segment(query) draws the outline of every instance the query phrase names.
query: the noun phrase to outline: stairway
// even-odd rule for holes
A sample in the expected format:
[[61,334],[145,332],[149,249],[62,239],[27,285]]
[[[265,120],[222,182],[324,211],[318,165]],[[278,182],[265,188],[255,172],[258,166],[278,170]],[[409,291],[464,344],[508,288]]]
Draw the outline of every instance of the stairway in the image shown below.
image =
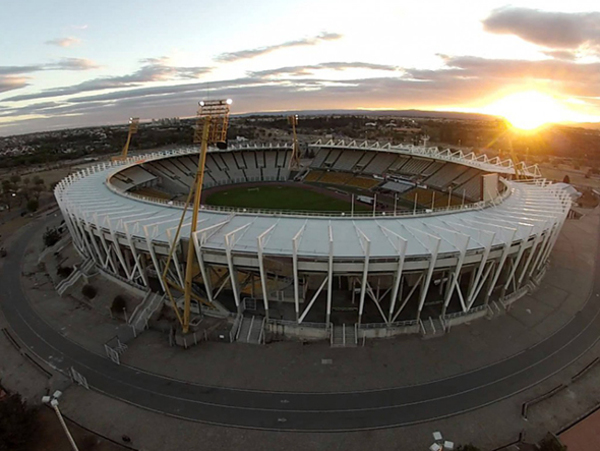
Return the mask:
[[133,313],[129,320],[129,324],[134,327],[135,327],[136,331],[140,332],[146,329],[146,326],[151,317],[161,308],[164,303],[164,296],[153,292],[148,292],[142,302]]
[[356,347],[358,342],[357,331],[356,325],[349,325],[343,324],[336,326],[332,325],[331,334],[331,347]]
[[264,323],[264,318],[256,316],[251,317],[243,317],[237,336],[237,341],[245,343],[256,344],[262,344]]
[[423,339],[437,338],[443,336],[445,333],[445,328],[439,317],[434,318],[430,317],[427,319],[422,321],[422,329],[421,331]]

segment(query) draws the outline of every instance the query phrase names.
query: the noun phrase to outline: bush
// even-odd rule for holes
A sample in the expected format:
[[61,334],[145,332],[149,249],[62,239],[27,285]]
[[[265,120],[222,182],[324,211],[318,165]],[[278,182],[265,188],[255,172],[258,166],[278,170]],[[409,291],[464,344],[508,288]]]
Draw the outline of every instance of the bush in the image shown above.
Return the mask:
[[60,234],[57,229],[47,229],[43,236],[43,240],[44,244],[46,247],[50,247],[57,243],[60,239],[61,238]]
[[538,444],[540,451],[567,451],[567,448],[552,436],[549,436],[544,439]]
[[89,299],[93,299],[96,295],[97,293],[97,289],[93,286],[89,284],[87,284],[82,287],[82,293],[85,297]]
[[27,203],[26,207],[29,212],[36,212],[39,207],[39,201],[35,199],[30,199]]
[[469,444],[464,445],[460,445],[457,447],[457,451],[481,451],[480,448],[477,447],[469,443]]
[[127,308],[126,299],[122,296],[121,295],[117,295],[113,300],[111,307],[112,312],[121,312]]
[[73,271],[73,269],[74,268],[66,266],[68,267],[58,267],[57,270],[57,276],[61,277],[62,278],[68,278]]
[[569,175],[565,175],[563,179],[563,183],[570,184],[570,179]]
[[36,437],[39,426],[37,413],[36,409],[26,404],[18,394],[14,394],[0,402],[0,451],[16,451],[30,449],[32,439]]

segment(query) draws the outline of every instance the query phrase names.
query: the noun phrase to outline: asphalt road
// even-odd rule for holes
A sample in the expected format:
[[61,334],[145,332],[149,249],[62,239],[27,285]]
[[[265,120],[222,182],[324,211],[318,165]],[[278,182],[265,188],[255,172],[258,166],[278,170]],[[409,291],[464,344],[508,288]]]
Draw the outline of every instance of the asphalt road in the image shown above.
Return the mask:
[[41,319],[32,309],[23,292],[20,281],[21,262],[29,239],[43,223],[39,221],[14,241],[0,276],[0,305],[11,327],[21,341],[43,360],[64,371],[72,366],[84,375],[93,389],[143,408],[190,420],[226,426],[274,430],[313,431],[346,431],[393,427],[426,421],[475,409],[510,396],[544,380],[574,361],[597,341],[600,328],[600,265],[596,268],[595,283],[590,299],[582,310],[561,330],[528,350],[490,366],[442,380],[424,384],[371,391],[336,393],[296,393],[257,391],[205,386],[177,381],[124,366],[119,366],[104,358],[85,349],[62,336]]

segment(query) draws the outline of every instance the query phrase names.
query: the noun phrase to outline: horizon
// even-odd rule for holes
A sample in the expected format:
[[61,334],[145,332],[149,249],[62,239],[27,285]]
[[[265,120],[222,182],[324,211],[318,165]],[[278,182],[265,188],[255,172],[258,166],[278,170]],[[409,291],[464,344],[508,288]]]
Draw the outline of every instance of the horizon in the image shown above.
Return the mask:
[[[437,119],[458,120],[496,120],[507,121],[504,117],[487,113],[444,110],[406,109],[337,109],[306,110],[285,110],[255,111],[232,113],[230,117],[255,116],[283,116],[294,113],[308,116],[315,115],[349,115],[353,116],[362,115],[369,117],[369,113],[381,113],[390,112],[392,117],[412,119],[425,119],[433,120]],[[28,131],[4,135],[0,132],[0,138],[8,138],[33,134],[49,133],[90,128],[113,127],[128,127],[129,120],[122,122],[110,122],[99,124],[82,125],[70,127],[54,128]],[[543,126],[556,126],[579,127],[591,126],[590,130],[600,127],[600,122],[566,122],[547,123]],[[175,118],[181,120],[196,120],[196,115],[188,116],[172,116],[145,118],[140,118],[140,124],[150,124],[154,121]],[[402,115],[409,112],[422,113],[424,115]],[[456,117],[444,116],[445,112]],[[385,116],[383,113],[378,116]],[[463,114],[465,117],[458,116]]]
[[[62,0],[52,9],[40,0],[31,3],[33,14],[12,0],[5,6],[7,16],[13,17],[4,32],[20,45],[7,47],[0,62],[0,136],[125,123],[130,118],[194,117],[197,100],[207,97],[233,97],[232,114],[268,113],[314,110],[362,110],[367,111],[412,110],[482,114],[504,117],[519,128],[534,128],[547,123],[600,123],[600,12],[593,11],[586,0],[558,6],[535,0],[508,7],[505,2],[486,0],[463,10],[460,3],[440,3],[434,8],[418,5],[389,5],[381,1],[349,8],[336,1],[280,4],[264,0],[250,10],[237,0],[202,6],[173,1],[166,12],[159,4],[106,2],[102,5],[88,5]],[[198,27],[196,17],[215,17]]]

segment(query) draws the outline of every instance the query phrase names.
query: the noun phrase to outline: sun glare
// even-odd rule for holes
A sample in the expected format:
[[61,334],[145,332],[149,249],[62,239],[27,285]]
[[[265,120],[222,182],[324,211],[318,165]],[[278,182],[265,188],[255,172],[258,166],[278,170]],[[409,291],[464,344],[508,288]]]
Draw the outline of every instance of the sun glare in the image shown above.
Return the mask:
[[493,103],[486,108],[486,112],[505,117],[514,127],[525,130],[533,130],[548,123],[565,121],[569,120],[570,112],[555,99],[551,96],[537,91],[529,91],[509,95]]

